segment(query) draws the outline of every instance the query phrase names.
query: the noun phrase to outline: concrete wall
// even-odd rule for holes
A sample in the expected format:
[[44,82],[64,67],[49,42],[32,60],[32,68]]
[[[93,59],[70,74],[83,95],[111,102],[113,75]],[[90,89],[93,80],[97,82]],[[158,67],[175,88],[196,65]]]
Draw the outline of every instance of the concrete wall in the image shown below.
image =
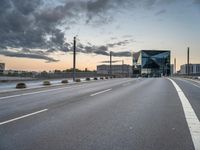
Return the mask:
[[[73,73],[72,72],[69,72],[65,73],[55,73],[43,74],[39,74],[34,77],[38,78],[71,78],[73,77]],[[98,76],[96,72],[76,72],[76,78],[91,77],[96,77]]]

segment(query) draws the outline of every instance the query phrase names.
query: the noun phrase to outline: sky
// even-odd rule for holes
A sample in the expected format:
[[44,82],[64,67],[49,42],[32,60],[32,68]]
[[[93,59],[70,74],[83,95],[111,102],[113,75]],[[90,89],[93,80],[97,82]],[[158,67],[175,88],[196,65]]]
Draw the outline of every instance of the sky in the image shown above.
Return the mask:
[[171,50],[171,64],[176,57],[177,62],[177,68],[186,63],[187,47],[190,47],[190,57],[191,63],[200,63],[200,0],[30,0],[0,0],[0,62],[6,63],[6,69],[35,71],[52,70],[58,69],[63,70],[68,68],[72,68],[73,54],[72,56],[73,46],[73,37],[77,36],[77,68],[84,69],[95,70],[97,65],[99,65],[103,62],[109,60],[109,52],[113,51],[113,58],[116,62],[116,64],[120,64],[123,59],[126,64],[132,64],[132,59],[131,54],[143,50]]

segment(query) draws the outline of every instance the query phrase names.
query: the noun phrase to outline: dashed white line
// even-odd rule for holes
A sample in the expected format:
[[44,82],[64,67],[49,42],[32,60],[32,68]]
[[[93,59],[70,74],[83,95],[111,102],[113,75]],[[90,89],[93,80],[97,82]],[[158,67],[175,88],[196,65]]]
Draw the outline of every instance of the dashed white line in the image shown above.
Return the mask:
[[2,125],[15,121],[25,118],[31,116],[44,112],[48,110],[49,109],[44,109],[42,110],[28,114],[15,118],[2,122],[0,122],[0,125]]
[[185,116],[190,132],[192,139],[195,149],[196,150],[200,150],[200,122],[197,117],[189,101],[182,90],[181,89],[172,79],[169,79],[173,84],[179,96],[180,100],[181,101]]
[[90,95],[92,97],[103,93],[113,90],[111,89],[106,89],[108,90],[104,90]]

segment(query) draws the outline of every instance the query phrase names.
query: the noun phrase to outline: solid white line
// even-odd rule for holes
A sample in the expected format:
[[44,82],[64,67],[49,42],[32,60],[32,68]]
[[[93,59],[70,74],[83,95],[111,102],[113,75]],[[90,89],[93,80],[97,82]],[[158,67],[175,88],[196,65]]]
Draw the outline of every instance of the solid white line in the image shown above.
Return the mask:
[[100,94],[107,92],[112,90],[113,89],[108,89],[103,91],[102,91],[89,95],[92,97],[97,95]]
[[27,93],[20,94],[8,96],[2,97],[0,97],[0,101],[1,100],[12,98],[23,96],[25,96],[37,94],[49,92],[58,91],[59,90],[71,88],[84,86],[84,84],[79,85],[66,87],[56,88],[57,89],[44,90],[35,92]]
[[186,97],[185,95],[179,86],[171,79],[169,79],[173,84],[179,96],[180,100],[181,101],[185,116],[190,132],[193,142],[195,149],[196,150],[200,150],[200,122],[197,117],[189,101]]
[[[43,93],[56,91],[60,90],[65,89],[76,87],[77,86],[71,86],[69,87],[65,87],[53,89],[40,91],[28,93],[26,93],[15,95],[8,96],[2,97],[0,97],[0,100],[12,98],[23,96],[27,96],[30,95]],[[79,85],[79,87],[82,86],[84,85]]]
[[[29,87],[25,89],[12,89],[8,90],[10,89],[4,90],[0,90],[0,94],[7,92],[15,92],[29,90],[31,90],[38,89],[46,87],[41,84],[40,86],[34,87]],[[64,84],[54,84],[56,85],[51,85],[48,87],[56,87]],[[70,83],[70,82],[66,85],[74,85],[77,83],[72,83],[74,82]]]
[[0,97],[0,100],[5,99],[17,97],[22,96],[20,95],[10,95],[12,96]]
[[[197,87],[200,88],[200,86],[197,85],[191,82],[193,80],[184,79],[186,80],[182,79],[179,79],[179,80],[192,84],[192,85]],[[195,82],[194,80],[193,82]]]
[[48,110],[49,109],[45,109],[32,113],[28,114],[15,118],[2,122],[0,122],[0,125],[2,125],[15,121],[25,118],[31,116],[44,112]]

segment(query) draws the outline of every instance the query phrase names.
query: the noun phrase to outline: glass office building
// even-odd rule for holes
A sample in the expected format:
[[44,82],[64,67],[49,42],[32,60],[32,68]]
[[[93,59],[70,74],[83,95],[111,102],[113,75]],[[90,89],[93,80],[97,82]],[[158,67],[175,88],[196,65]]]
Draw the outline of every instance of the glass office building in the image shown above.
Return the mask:
[[170,51],[168,50],[142,50],[139,52],[134,54],[133,56],[133,60],[134,68],[139,70],[139,72],[141,75],[142,76],[149,76],[153,77],[164,76],[169,76],[170,74]]

